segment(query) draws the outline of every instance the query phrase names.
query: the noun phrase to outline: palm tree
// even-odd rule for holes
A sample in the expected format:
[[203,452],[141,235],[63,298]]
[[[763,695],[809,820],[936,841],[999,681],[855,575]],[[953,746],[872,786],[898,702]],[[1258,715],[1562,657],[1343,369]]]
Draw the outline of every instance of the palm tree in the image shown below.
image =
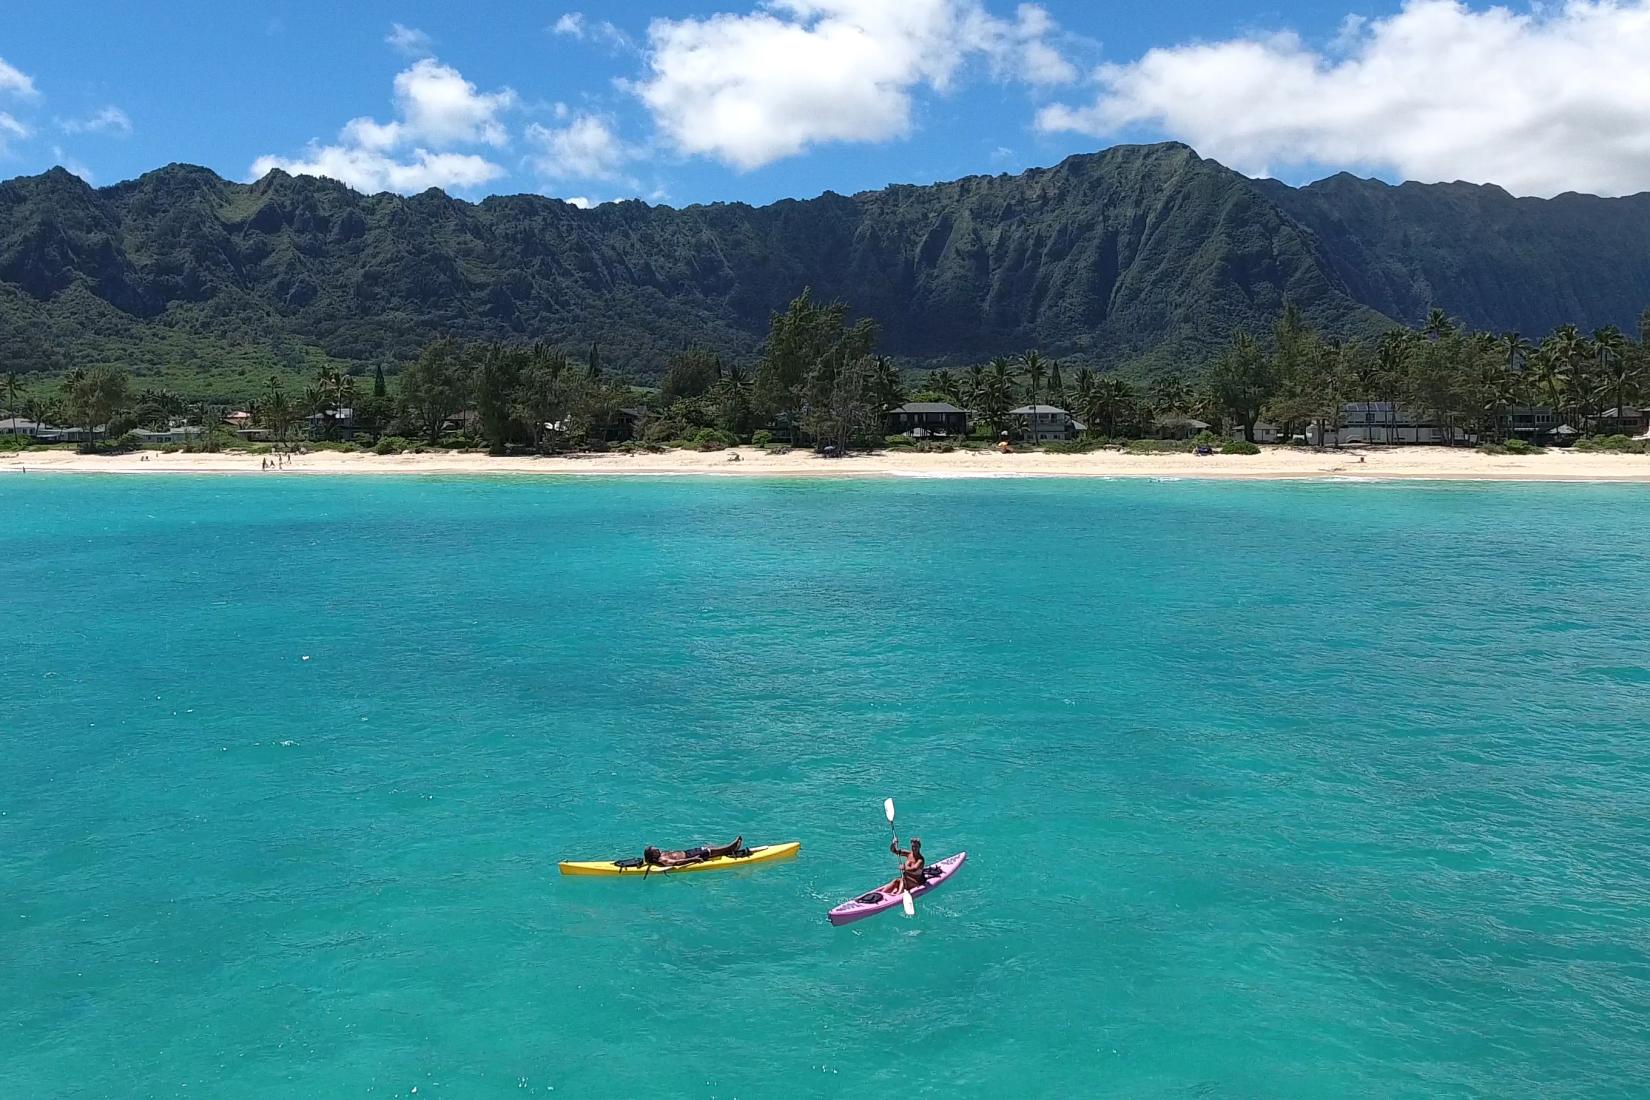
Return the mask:
[[1422,329],[1422,335],[1431,340],[1436,341],[1453,335],[1456,328],[1449,318],[1445,310],[1435,307],[1429,311],[1428,317]]
[[1627,338],[1615,325],[1609,325],[1594,332],[1592,341],[1598,368],[1597,373],[1600,384],[1614,396],[1618,426],[1625,416],[1624,410],[1626,395],[1636,376],[1636,365],[1629,359]]
[[964,384],[965,388],[966,404],[977,405],[979,400],[979,396],[983,391],[987,375],[987,368],[982,364],[972,364],[967,371],[967,378]]
[[1039,352],[1030,349],[1022,356],[1023,372],[1027,382],[1028,404],[1032,410],[1026,421],[1033,442],[1037,442],[1037,406],[1042,383],[1046,374],[1046,367]]
[[1532,360],[1530,373],[1533,388],[1542,402],[1554,411],[1562,422],[1564,411],[1564,403],[1568,392],[1570,377],[1561,356],[1550,347],[1539,350]]
[[[1395,329],[1384,332],[1377,344],[1376,356],[1378,385],[1372,396],[1374,400],[1389,403],[1395,407],[1405,387],[1410,368],[1412,347],[1418,335],[1406,329]],[[1386,418],[1387,443],[1393,442],[1393,418]]]
[[1098,380],[1096,385],[1093,411],[1089,410],[1096,420],[1104,420],[1107,426],[1106,433],[1108,438],[1116,438],[1118,420],[1134,399],[1134,394],[1130,386],[1123,380],[1114,375],[1108,375]]
[[257,413],[264,426],[268,428],[278,443],[285,443],[290,426],[294,418],[294,410],[285,394],[278,376],[271,376],[268,388]]
[[1534,349],[1530,341],[1516,331],[1508,331],[1499,338],[1498,343],[1508,371],[1514,373],[1521,370],[1528,356]]
[[1093,370],[1086,368],[1080,368],[1076,377],[1075,396],[1076,411],[1092,432],[1097,422],[1091,416],[1091,410],[1095,408],[1096,380]]
[[887,356],[877,355],[873,361],[870,380],[872,393],[878,406],[877,410],[879,414],[888,412],[904,403],[905,399],[904,388],[898,371]]
[[939,369],[930,374],[928,381],[930,389],[944,397],[947,401],[958,405],[962,404],[957,380],[949,369]]
[[979,415],[998,431],[1005,430],[1009,411],[1013,405],[1014,388],[1012,362],[1006,358],[1000,357],[992,361],[990,370],[985,375],[976,398]]
[[8,372],[5,376],[5,387],[7,395],[7,407],[9,415],[13,418],[17,418],[19,414],[18,407],[19,379],[15,372]]
[[1184,376],[1177,371],[1171,371],[1161,375],[1153,382],[1150,395],[1155,414],[1159,416],[1178,416],[1186,414],[1190,409],[1193,399],[1191,390]]

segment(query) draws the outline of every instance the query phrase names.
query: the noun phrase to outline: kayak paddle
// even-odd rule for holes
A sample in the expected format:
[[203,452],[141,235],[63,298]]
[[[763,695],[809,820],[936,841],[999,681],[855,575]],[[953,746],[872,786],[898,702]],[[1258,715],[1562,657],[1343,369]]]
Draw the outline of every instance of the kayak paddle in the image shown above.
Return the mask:
[[[902,890],[902,906],[905,916],[910,918],[915,916],[914,901],[908,887]],[[897,845],[897,832],[894,828],[895,816],[895,806],[893,798],[887,798],[884,805],[885,813]]]

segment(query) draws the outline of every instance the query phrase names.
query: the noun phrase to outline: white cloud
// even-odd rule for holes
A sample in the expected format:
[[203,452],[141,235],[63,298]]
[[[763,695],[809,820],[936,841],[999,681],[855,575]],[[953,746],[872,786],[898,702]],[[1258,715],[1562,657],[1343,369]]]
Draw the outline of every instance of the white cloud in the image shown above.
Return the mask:
[[10,114],[0,111],[0,157],[8,153],[11,142],[16,141],[26,140],[32,136],[32,130]]
[[53,146],[52,155],[56,163],[88,184],[95,186],[96,181],[94,175],[88,166],[68,155],[61,147]]
[[337,179],[358,190],[412,192],[434,187],[469,190],[503,177],[505,169],[477,154],[453,152],[454,147],[483,145],[501,148],[509,142],[502,115],[517,104],[516,94],[509,89],[483,94],[456,70],[425,57],[396,76],[394,96],[398,117],[386,123],[362,116],[345,124],[335,145],[312,144],[299,158],[264,156],[255,161],[251,172],[255,179],[278,167],[294,174],[319,175]]
[[276,168],[295,175],[320,176],[338,180],[359,191],[370,193],[385,191],[412,194],[433,187],[449,190],[468,190],[481,187],[501,177],[505,169],[474,154],[436,153],[420,148],[401,159],[359,148],[335,146],[310,147],[303,160],[267,156],[259,158],[252,167],[252,178],[260,178]]
[[569,12],[562,15],[551,28],[554,34],[582,41],[592,41],[616,48],[629,48],[632,44],[629,36],[612,22],[604,20],[591,21],[581,12]]
[[589,210],[595,205],[589,197],[579,196],[570,196],[560,200],[581,210]]
[[590,114],[576,115],[566,127],[548,127],[535,123],[528,128],[526,138],[540,150],[532,159],[533,166],[542,177],[550,179],[574,179],[634,183],[622,175],[621,168],[637,154],[622,141],[606,119]]
[[[499,116],[516,105],[517,95],[508,88],[492,93],[482,93],[456,70],[430,57],[418,61],[395,77],[395,101],[402,120],[385,126],[396,127],[394,142],[420,140],[439,146],[474,143],[502,146],[507,144],[507,133]],[[367,119],[358,119],[350,124],[378,125]]]
[[134,131],[129,116],[119,107],[111,105],[102,108],[83,118],[59,120],[58,125],[63,132],[71,134],[100,133],[128,136]]
[[8,94],[24,100],[35,100],[39,95],[32,78],[0,58],[0,94]]
[[1578,0],[1519,13],[1500,6],[1478,12],[1455,0],[1408,0],[1398,14],[1373,20],[1348,19],[1328,55],[1289,33],[1153,50],[1132,64],[1104,66],[1095,74],[1101,91],[1089,106],[1048,106],[1038,117],[1039,129],[1111,137],[1140,126],[1169,134],[1242,171],[1263,175],[1287,167],[1339,166],[1390,170],[1410,180],[1494,182],[1520,194],[1549,195],[1572,189],[1621,194],[1650,189],[1650,7],[1648,0]]
[[385,39],[385,43],[395,50],[409,57],[420,58],[431,56],[433,50],[433,43],[431,37],[420,29],[409,27],[398,22],[392,24],[391,30]]
[[903,137],[911,132],[914,94],[921,89],[948,90],[962,67],[971,60],[984,59],[995,77],[1039,86],[1067,82],[1078,75],[1050,40],[1058,29],[1042,7],[1023,3],[1012,21],[991,15],[980,0],[769,0],[750,14],[654,21],[649,28],[648,75],[629,87],[645,103],[663,134],[683,153],[710,156],[747,171],[826,142],[877,142]]

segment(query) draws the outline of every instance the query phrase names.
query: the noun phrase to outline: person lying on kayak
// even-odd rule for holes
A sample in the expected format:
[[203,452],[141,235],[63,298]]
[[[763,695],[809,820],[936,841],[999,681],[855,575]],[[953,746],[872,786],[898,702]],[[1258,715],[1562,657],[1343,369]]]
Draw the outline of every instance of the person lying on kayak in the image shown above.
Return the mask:
[[701,847],[678,851],[665,852],[656,847],[650,846],[644,850],[644,863],[648,866],[667,868],[686,866],[732,855],[743,849],[743,839],[741,835],[729,844],[717,847]]
[[911,846],[909,851],[900,849],[896,838],[890,843],[890,852],[904,859],[901,875],[878,892],[890,895],[917,888],[925,884],[925,860],[922,854],[922,843],[920,838],[913,837],[910,842]]

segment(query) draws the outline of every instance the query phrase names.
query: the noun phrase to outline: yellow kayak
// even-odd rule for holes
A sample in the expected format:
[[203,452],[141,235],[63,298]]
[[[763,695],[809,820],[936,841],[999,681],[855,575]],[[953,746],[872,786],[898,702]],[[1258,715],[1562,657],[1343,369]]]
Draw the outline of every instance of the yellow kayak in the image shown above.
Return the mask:
[[781,844],[751,847],[747,854],[722,857],[668,869],[628,865],[636,861],[564,861],[559,864],[561,874],[569,876],[620,876],[649,877],[734,869],[740,867],[794,858],[800,850],[800,841]]

